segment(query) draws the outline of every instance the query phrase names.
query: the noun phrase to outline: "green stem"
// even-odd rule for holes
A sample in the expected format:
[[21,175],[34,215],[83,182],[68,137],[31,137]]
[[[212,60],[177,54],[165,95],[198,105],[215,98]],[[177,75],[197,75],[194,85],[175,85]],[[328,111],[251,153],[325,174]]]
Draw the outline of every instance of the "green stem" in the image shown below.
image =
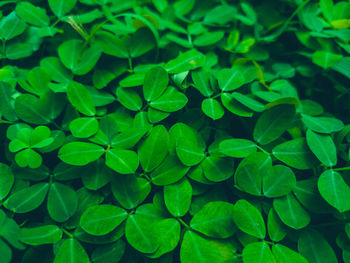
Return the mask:
[[330,169],[333,171],[343,171],[350,170],[350,166],[346,167],[345,167]]
[[6,54],[5,56],[6,49],[6,40],[2,40],[2,66],[6,66],[5,65]]
[[73,234],[72,234],[65,229],[63,227],[62,230],[65,234],[71,238],[73,238]]
[[268,155],[270,155],[272,154],[268,152],[258,145],[257,144],[257,148],[263,152]]
[[129,64],[129,68],[130,72],[134,72],[133,71],[132,59],[129,55],[128,60]]
[[180,218],[177,218],[177,219],[185,228],[190,229],[191,227]]

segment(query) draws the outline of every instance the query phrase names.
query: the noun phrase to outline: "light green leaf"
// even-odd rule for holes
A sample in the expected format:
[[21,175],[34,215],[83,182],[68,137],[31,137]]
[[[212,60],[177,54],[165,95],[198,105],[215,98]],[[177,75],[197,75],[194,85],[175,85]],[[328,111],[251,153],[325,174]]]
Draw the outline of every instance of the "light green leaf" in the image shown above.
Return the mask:
[[2,200],[7,196],[11,189],[14,183],[15,179],[14,175],[11,168],[5,164],[4,163],[0,163],[0,200]]
[[26,244],[32,245],[34,246],[46,244],[52,244],[56,243],[61,240],[63,232],[58,226],[54,225],[45,225],[43,226],[36,227],[30,228],[21,228],[19,235],[19,237],[20,241]]
[[151,101],[150,106],[155,109],[162,111],[169,112],[173,112],[177,111],[181,109],[187,104],[188,100],[186,96],[182,93],[178,91],[177,90],[177,89],[173,87],[170,87],[164,92],[165,93],[156,99]]
[[8,209],[16,213],[26,213],[35,209],[43,203],[47,193],[49,189],[49,183],[39,183],[33,185],[29,187],[24,188],[15,192],[5,201],[4,206]]
[[99,125],[97,119],[93,118],[83,117],[79,118],[77,118],[70,122],[69,127],[70,131],[71,131],[73,136],[79,138],[87,138],[93,135],[98,131]]
[[71,11],[74,7],[77,1],[75,0],[48,0],[48,1],[50,8],[55,15],[60,18],[67,13]]
[[232,159],[213,156],[209,156],[204,159],[204,160],[202,164],[204,175],[208,180],[215,182],[220,182],[226,180],[234,175],[234,162]]
[[121,174],[131,174],[135,172],[139,165],[139,160],[138,156],[136,152],[129,150],[115,149],[111,149],[106,152],[106,165],[111,168],[115,171]]
[[196,37],[193,42],[194,45],[200,47],[208,46],[212,45],[216,43],[222,39],[224,35],[224,32],[222,31],[214,31],[212,32],[206,32]]
[[285,142],[276,146],[272,149],[272,153],[277,159],[294,168],[305,170],[303,169],[310,169],[315,166],[316,160],[312,153],[308,147],[305,138],[297,138],[290,141]]
[[232,217],[234,213],[234,206],[228,202],[218,201],[213,202],[209,202],[203,206],[199,212],[195,214],[190,223],[191,228],[209,237],[218,238],[227,238],[233,235],[237,230]]
[[96,110],[94,105],[90,94],[87,88],[83,85],[77,82],[73,81],[70,81],[67,87],[67,95],[68,99],[73,106],[79,111],[84,114],[88,116],[93,116],[96,114]]
[[196,130],[189,126],[183,123],[179,122],[172,126],[170,130],[171,145],[170,148],[172,153],[173,149],[182,163],[187,166],[193,166],[198,164],[204,159],[205,144],[201,136]]
[[55,258],[53,262],[56,263],[90,263],[90,261],[88,255],[84,249],[80,242],[73,238],[69,238],[64,241],[61,245]]
[[197,71],[192,71],[191,76],[194,83],[194,86],[203,96],[208,97],[212,96],[214,92],[211,87],[210,84],[209,79],[210,77],[209,72],[207,72],[203,70],[195,70]]
[[212,98],[207,98],[202,101],[201,108],[204,113],[209,117],[214,120],[220,119],[223,117],[224,113],[224,109],[220,103],[216,100]]
[[234,21],[235,14],[237,13],[237,9],[233,6],[225,4],[223,5],[219,5],[214,8],[208,10],[210,10],[210,11],[206,13],[204,18],[204,22],[208,24],[213,24],[224,25],[227,23]]
[[350,210],[350,202],[348,202],[350,195],[350,187],[344,180],[341,174],[337,172],[331,170],[327,170],[321,174],[318,180],[318,188],[321,195],[328,203],[334,207],[340,212],[342,213]]
[[329,135],[324,135],[316,133],[308,129],[306,133],[306,137],[307,143],[309,147],[314,154],[322,163],[328,167],[336,166],[337,162],[337,154],[335,145],[332,139]]
[[277,262],[282,263],[287,263],[291,262],[296,263],[308,263],[308,260],[298,253],[291,249],[283,245],[279,244],[276,244],[272,246],[272,252]]
[[290,128],[293,123],[294,118],[295,114],[295,110],[294,105],[282,104],[283,105],[276,106],[264,112],[259,118],[255,125],[253,134],[254,140],[261,144],[267,144],[275,140],[281,136],[288,128]]
[[12,11],[11,13],[6,16],[2,17],[1,21],[0,22],[0,39],[5,40],[9,40],[23,33],[27,26],[25,22],[19,17],[17,15],[15,11]]
[[80,219],[80,226],[88,233],[92,235],[100,236],[108,234],[112,231],[124,221],[127,217],[127,212],[123,209],[119,207],[112,205],[106,204],[101,205],[93,206],[85,210]]
[[273,208],[271,208],[268,214],[268,219],[267,223],[268,231],[269,236],[272,241],[277,242],[281,241],[287,234],[287,232],[288,228],[284,225],[278,216]]
[[22,2],[21,2],[17,5],[15,10],[18,16],[28,23],[41,27],[48,26],[50,22],[50,20],[46,13],[45,9],[43,9],[34,5],[29,2],[24,1]]
[[151,131],[148,137],[139,145],[138,149],[138,153],[140,161],[142,167],[145,172],[150,172],[160,164],[164,159],[168,153],[169,133],[163,125],[156,125]]
[[219,88],[223,91],[232,91],[239,88],[240,87],[245,83],[245,79],[244,76],[240,70],[236,69],[222,69],[219,74],[218,77]]
[[76,193],[70,186],[65,185],[61,183],[56,182],[51,184],[48,196],[47,207],[50,217],[54,220],[58,222],[62,222],[66,221],[77,211],[78,201]]
[[42,158],[40,154],[39,154],[35,151],[31,149],[26,149],[16,154],[15,159],[17,164],[21,167],[25,167],[29,166],[31,168],[37,168],[41,166],[42,162]]
[[263,178],[263,191],[265,196],[271,198],[280,197],[287,194],[292,191],[296,184],[296,178],[293,172],[289,167],[282,165],[275,165],[274,167],[273,165],[271,172],[266,174]]
[[192,49],[181,54],[177,57],[175,59],[171,60],[165,65],[165,69],[166,69],[168,73],[174,74],[175,73],[179,73],[195,69],[202,66],[204,64],[205,60],[205,56],[201,53],[198,51],[194,49]]
[[111,186],[112,193],[115,198],[120,204],[120,205],[126,209],[133,209],[144,201],[149,194],[151,190],[151,184],[146,179],[132,175],[119,175],[112,181]]
[[264,239],[266,234],[266,229],[265,225],[264,220],[260,211],[254,206],[245,200],[241,199],[234,204],[233,211],[233,219],[238,228],[242,231],[257,238]]
[[175,217],[181,217],[185,215],[188,211],[190,207],[191,203],[192,193],[192,187],[190,183],[187,179],[183,178],[182,180],[174,184],[164,186],[164,201],[167,208],[170,213]]
[[180,252],[180,259],[182,263],[191,263],[195,262],[208,263],[216,262],[217,263],[222,263],[227,262],[235,258],[234,251],[233,247],[225,241],[220,242],[219,240],[213,239],[208,239],[201,236],[192,231],[189,230],[185,232],[181,245]]
[[291,193],[279,199],[274,199],[273,204],[273,206],[276,212],[283,223],[290,227],[294,229],[300,229],[306,227],[310,222],[310,216],[295,198],[293,194]]
[[298,242],[298,249],[303,256],[311,263],[321,263],[325,262],[330,263],[337,263],[338,261],[333,249],[329,244],[325,238],[317,231],[312,229],[308,229],[303,231],[300,236]]
[[341,131],[344,127],[344,125],[342,121],[335,118],[329,117],[314,117],[303,114],[302,115],[302,120],[306,127],[310,129],[315,132],[323,133],[327,133],[325,134]]
[[95,144],[83,142],[72,142],[66,144],[59,150],[58,155],[59,158],[66,163],[73,165],[83,166],[98,159],[99,158],[103,155],[105,151],[104,150],[101,146]]
[[142,107],[142,100],[138,93],[134,90],[129,88],[118,87],[120,88],[117,88],[116,94],[119,102],[125,107],[130,110],[135,111],[139,111]]
[[233,92],[232,95],[232,97],[243,105],[252,110],[257,112],[261,112],[265,110],[265,109],[264,105],[260,102],[246,95],[242,94],[238,92]]
[[327,51],[326,51],[319,50],[315,52],[312,57],[312,62],[317,65],[323,68],[323,69],[327,69],[335,65],[343,56],[339,54],[337,54]]
[[227,139],[220,142],[219,147],[220,152],[228,156],[236,158],[242,158],[246,157],[252,153],[256,152],[257,151],[257,147],[255,143],[249,140],[245,139],[239,139],[233,138],[235,139]]
[[155,67],[146,72],[144,79],[143,90],[144,98],[148,101],[152,101],[156,99],[161,96],[167,87],[168,85],[168,81],[169,81],[167,72],[161,67]]
[[242,254],[243,259],[244,263],[276,263],[276,261],[270,249],[269,245],[264,242],[253,242],[244,247]]

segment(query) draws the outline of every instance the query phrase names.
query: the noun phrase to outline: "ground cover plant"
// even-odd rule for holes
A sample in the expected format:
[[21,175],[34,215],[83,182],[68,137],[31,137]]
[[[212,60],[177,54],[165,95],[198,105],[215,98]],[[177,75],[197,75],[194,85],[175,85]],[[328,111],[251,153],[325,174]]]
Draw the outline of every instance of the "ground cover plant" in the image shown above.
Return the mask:
[[350,262],[350,171],[349,153],[350,131],[350,43],[350,1],[317,0],[221,0],[47,0],[2,0],[1,5],[0,34],[1,45],[0,92],[0,262],[85,263],[149,262],[214,263],[325,263]]

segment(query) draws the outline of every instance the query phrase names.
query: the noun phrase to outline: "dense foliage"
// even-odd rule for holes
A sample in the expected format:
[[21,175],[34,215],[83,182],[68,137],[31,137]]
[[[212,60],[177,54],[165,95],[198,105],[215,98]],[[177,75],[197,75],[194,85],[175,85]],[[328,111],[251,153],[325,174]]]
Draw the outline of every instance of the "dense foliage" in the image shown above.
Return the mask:
[[350,176],[349,169],[350,115],[350,1],[317,0],[244,0],[47,0],[2,0],[1,6],[0,34],[1,43],[0,94],[0,262],[85,263],[147,262],[218,263],[323,263],[350,262]]

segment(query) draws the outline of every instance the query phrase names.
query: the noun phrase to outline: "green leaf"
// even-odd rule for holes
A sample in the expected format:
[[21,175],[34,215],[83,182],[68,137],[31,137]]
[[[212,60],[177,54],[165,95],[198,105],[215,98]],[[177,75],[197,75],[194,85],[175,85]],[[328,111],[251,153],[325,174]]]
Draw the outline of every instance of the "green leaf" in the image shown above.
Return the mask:
[[166,89],[168,85],[168,81],[169,81],[167,72],[161,67],[155,67],[146,72],[144,79],[143,90],[144,98],[148,101],[152,101],[156,99],[161,96]]
[[220,263],[232,260],[234,257],[234,251],[232,247],[226,243],[213,239],[208,239],[201,236],[192,231],[189,230],[185,232],[181,245],[180,252],[180,259],[182,263],[190,263],[194,262],[209,263],[213,262]]
[[210,9],[210,11],[205,13],[204,22],[208,24],[214,24],[223,25],[232,21],[234,21],[234,17],[238,10],[234,7],[226,4],[224,5],[219,5],[214,8]]
[[212,45],[216,43],[222,39],[224,35],[224,32],[222,31],[215,31],[213,32],[207,32],[195,38],[193,42],[194,45],[200,47],[208,46]]
[[209,80],[210,76],[209,73],[203,70],[195,70],[197,71],[192,71],[191,76],[194,83],[194,86],[203,96],[208,97],[212,96],[214,92],[211,87],[210,84]]
[[175,88],[171,87],[170,87],[164,92],[165,93],[156,99],[151,101],[150,104],[151,107],[158,110],[168,112],[173,112],[177,111],[181,109],[187,104],[188,100],[186,96]]
[[331,170],[327,170],[321,174],[318,180],[318,188],[320,193],[324,200],[325,200],[331,205],[337,209],[338,211],[342,213],[350,210],[350,203],[346,200],[349,200],[350,196],[350,187],[344,180],[341,174],[337,172]]
[[139,111],[142,107],[142,100],[138,93],[134,90],[129,88],[125,88],[119,87],[116,92],[117,97],[119,102],[125,107],[130,110],[135,111]]
[[84,231],[92,235],[100,236],[108,234],[112,231],[124,221],[127,217],[127,212],[123,209],[119,207],[112,205],[106,204],[101,205],[93,206],[85,210],[80,219],[80,225]]
[[268,219],[267,223],[268,231],[269,236],[272,241],[277,242],[281,241],[287,234],[287,231],[288,229],[281,221],[273,208],[271,208],[268,214]]
[[125,228],[125,235],[128,242],[132,247],[139,251],[143,253],[153,253],[158,249],[159,245],[157,241],[158,232],[157,232],[155,227],[157,226],[156,222],[146,217],[139,215],[135,214],[128,217]]
[[292,191],[296,184],[296,178],[293,172],[289,167],[282,165],[276,165],[272,167],[272,169],[271,173],[267,173],[263,178],[263,191],[265,196],[271,198],[280,197],[287,194]]
[[207,98],[202,101],[201,108],[204,113],[209,117],[214,120],[220,119],[223,117],[224,113],[224,109],[220,103],[216,100],[212,98]]
[[42,162],[42,158],[40,154],[31,149],[26,149],[16,154],[15,159],[17,164],[21,167],[25,167],[29,166],[31,168],[37,168],[41,166]]
[[77,1],[75,0],[48,0],[49,6],[52,11],[56,16],[60,18],[61,17],[72,10],[74,7]]
[[26,244],[37,246],[38,245],[48,244],[52,244],[56,243],[62,239],[62,236],[63,232],[58,226],[54,225],[46,225],[37,227],[29,228],[21,228],[19,235],[19,237],[20,241]]
[[252,236],[262,239],[264,239],[266,234],[266,229],[264,221],[260,211],[254,206],[245,200],[241,199],[234,204],[233,211],[233,218],[234,222],[240,230]]
[[114,35],[105,31],[101,31],[96,34],[96,43],[98,43],[102,49],[104,53],[120,58],[129,58],[129,52],[127,48],[127,46],[124,39],[121,39]]
[[62,97],[62,94],[56,94],[52,92],[47,92],[39,98],[29,94],[23,94],[17,97],[15,101],[15,110],[18,117],[24,121],[29,123],[38,124],[46,124],[50,123],[53,119],[57,118],[62,111],[65,105],[64,102],[64,97]]
[[70,130],[73,136],[79,138],[87,138],[93,135],[98,131],[99,125],[97,119],[93,118],[83,117],[79,118],[77,118],[70,122],[69,127]]
[[190,168],[191,167],[185,166],[183,165],[175,155],[171,154],[169,154],[159,166],[151,173],[152,183],[156,185],[168,185],[174,183],[178,181],[186,175]]
[[55,182],[50,187],[47,204],[48,213],[52,219],[58,222],[65,222],[77,211],[78,201],[76,193],[70,186],[65,185],[61,183]]
[[233,92],[232,95],[232,97],[243,105],[250,109],[254,111],[261,112],[265,110],[265,108],[263,104],[256,100],[252,98],[247,95],[242,94],[237,92]]
[[172,218],[168,218],[170,219],[165,219],[160,221],[157,225],[157,230],[160,234],[157,238],[157,242],[159,243],[159,247],[156,252],[149,256],[151,258],[158,258],[163,255],[169,252],[174,250],[177,246],[180,240],[181,226],[179,222],[176,219]]
[[14,101],[11,97],[15,91],[10,84],[6,82],[0,81],[0,92],[3,96],[0,96],[0,114],[6,119],[10,121],[14,121],[17,120],[16,112],[15,111],[12,102]]
[[48,183],[39,183],[32,186],[21,189],[10,195],[10,197],[5,201],[4,206],[8,209],[16,213],[26,213],[35,209],[41,205],[46,197],[49,187]]
[[139,145],[138,149],[138,153],[140,161],[142,167],[145,172],[149,172],[153,170],[162,162],[168,153],[169,133],[163,125],[156,125],[151,131],[148,137]]
[[164,187],[164,201],[167,208],[170,213],[175,217],[181,217],[185,215],[188,211],[190,207],[191,203],[192,193],[192,187],[190,183],[187,179],[182,179],[182,180],[177,182],[177,183],[165,186]]
[[0,252],[2,256],[2,259],[3,263],[10,263],[12,258],[12,251],[10,247],[1,239],[0,240]]
[[295,198],[293,194],[289,192],[289,194],[283,197],[278,199],[274,199],[273,204],[273,206],[276,212],[283,223],[288,226],[294,229],[300,229],[306,227],[310,222],[310,217],[309,215],[299,203]]
[[87,88],[83,85],[77,82],[72,81],[68,84],[67,89],[67,95],[68,99],[73,106],[79,111],[84,114],[88,116],[93,116],[96,114],[96,110],[94,105],[90,94]]
[[334,6],[333,4],[333,0],[320,0],[320,6],[323,14],[326,19],[330,22],[333,20],[333,10]]
[[267,144],[277,139],[290,127],[293,122],[295,114],[295,109],[293,105],[284,104],[276,106],[264,112],[259,118],[255,125],[253,134],[254,140],[261,144]]
[[115,173],[105,165],[105,160],[102,159],[104,158],[100,158],[95,162],[93,162],[87,165],[82,169],[78,168],[80,167],[74,167],[78,169],[77,170],[82,172],[82,176],[81,177],[84,187],[90,190],[97,190],[101,188],[110,182],[112,177],[116,174]]
[[126,242],[121,239],[120,239],[114,243],[102,246],[99,246],[94,249],[91,255],[92,262],[97,263],[116,263],[120,261],[124,254],[125,250],[125,243]]
[[341,131],[344,127],[344,126],[343,122],[335,118],[327,117],[314,117],[303,114],[302,115],[302,120],[306,127],[310,129],[315,132],[322,133],[327,133],[325,134]]
[[203,171],[206,178],[211,181],[216,182],[220,182],[226,180],[234,175],[234,162],[232,159],[216,157],[214,156],[210,156],[205,158],[202,164]]
[[239,88],[245,83],[245,79],[244,76],[240,70],[231,68],[233,69],[222,69],[219,74],[218,77],[219,88],[223,91],[232,91]]
[[270,172],[271,174],[272,164],[271,158],[267,155],[261,152],[256,152],[258,153],[253,153],[241,161],[241,162],[237,168],[235,174],[235,181],[236,187],[241,190],[253,195],[261,196],[263,188],[263,178]]
[[328,167],[336,166],[337,162],[337,154],[335,145],[332,139],[329,135],[324,135],[316,133],[308,129],[306,133],[306,137],[307,143],[309,147],[314,154],[322,163]]
[[301,263],[308,263],[308,260],[298,253],[291,249],[283,245],[279,244],[276,244],[272,246],[272,252],[277,262],[286,263],[290,262]]
[[126,209],[133,209],[144,201],[149,194],[151,190],[151,184],[146,179],[138,177],[134,175],[119,175],[112,181],[111,186],[112,193],[115,198],[120,204],[120,205]]
[[226,93],[222,93],[221,96],[221,101],[224,107],[232,113],[239,116],[246,117],[251,117],[253,114],[253,112],[248,108],[234,99],[232,95],[233,94]]
[[177,57],[175,59],[171,60],[165,65],[165,69],[166,69],[168,73],[174,74],[175,73],[179,73],[195,69],[202,66],[204,64],[205,60],[205,56],[201,53],[198,51],[194,49],[192,49],[181,54]]
[[236,158],[242,158],[246,157],[252,153],[256,152],[257,151],[257,147],[255,143],[249,140],[243,139],[227,139],[220,142],[219,147],[220,152],[228,156]]
[[191,228],[209,237],[218,238],[227,238],[233,235],[236,231],[236,227],[232,218],[234,211],[234,206],[230,203],[219,201],[214,202],[209,202],[203,206],[199,212],[195,214],[190,223]]
[[179,159],[184,165],[189,166],[193,166],[198,164],[204,159],[205,144],[203,140],[196,130],[187,125],[183,123],[177,123],[171,127],[170,132],[171,144],[175,151]]
[[2,200],[7,196],[11,189],[14,183],[15,179],[14,175],[10,167],[5,164],[1,163],[0,164],[0,200]]
[[303,231],[300,235],[298,242],[298,249],[303,256],[310,262],[315,262],[319,263],[323,262],[336,263],[338,262],[337,258],[332,248],[324,237],[317,231],[312,229],[308,229]]
[[27,26],[25,22],[20,18],[17,15],[15,11],[12,11],[11,13],[1,19],[0,24],[0,39],[5,40],[9,40],[23,33]]
[[342,55],[337,54],[327,51],[326,51],[319,50],[314,53],[313,52],[312,61],[313,63],[323,68],[323,69],[327,69],[335,65],[342,57]]
[[111,149],[106,152],[106,165],[111,168],[115,171],[121,174],[131,174],[135,172],[139,165],[139,160],[138,156],[136,152],[129,150],[115,149]]
[[88,255],[84,249],[80,242],[73,238],[68,238],[62,243],[57,253],[53,262],[56,263],[90,263],[90,261]]
[[82,166],[94,161],[101,157],[104,153],[104,149],[100,146],[95,144],[83,142],[73,142],[65,144],[58,152],[58,157],[63,161],[68,164]]
[[25,22],[41,27],[48,26],[50,22],[50,20],[46,13],[45,9],[43,9],[34,5],[29,2],[25,1],[21,2],[17,5],[15,10],[18,16],[22,18]]
[[304,170],[313,168],[315,164],[315,159],[312,153],[308,147],[305,138],[297,138],[290,141],[285,142],[276,146],[272,149],[272,153],[277,159],[294,168],[300,169]]
[[244,247],[242,254],[243,260],[246,263],[276,263],[276,261],[270,249],[269,245],[264,242],[253,242]]

